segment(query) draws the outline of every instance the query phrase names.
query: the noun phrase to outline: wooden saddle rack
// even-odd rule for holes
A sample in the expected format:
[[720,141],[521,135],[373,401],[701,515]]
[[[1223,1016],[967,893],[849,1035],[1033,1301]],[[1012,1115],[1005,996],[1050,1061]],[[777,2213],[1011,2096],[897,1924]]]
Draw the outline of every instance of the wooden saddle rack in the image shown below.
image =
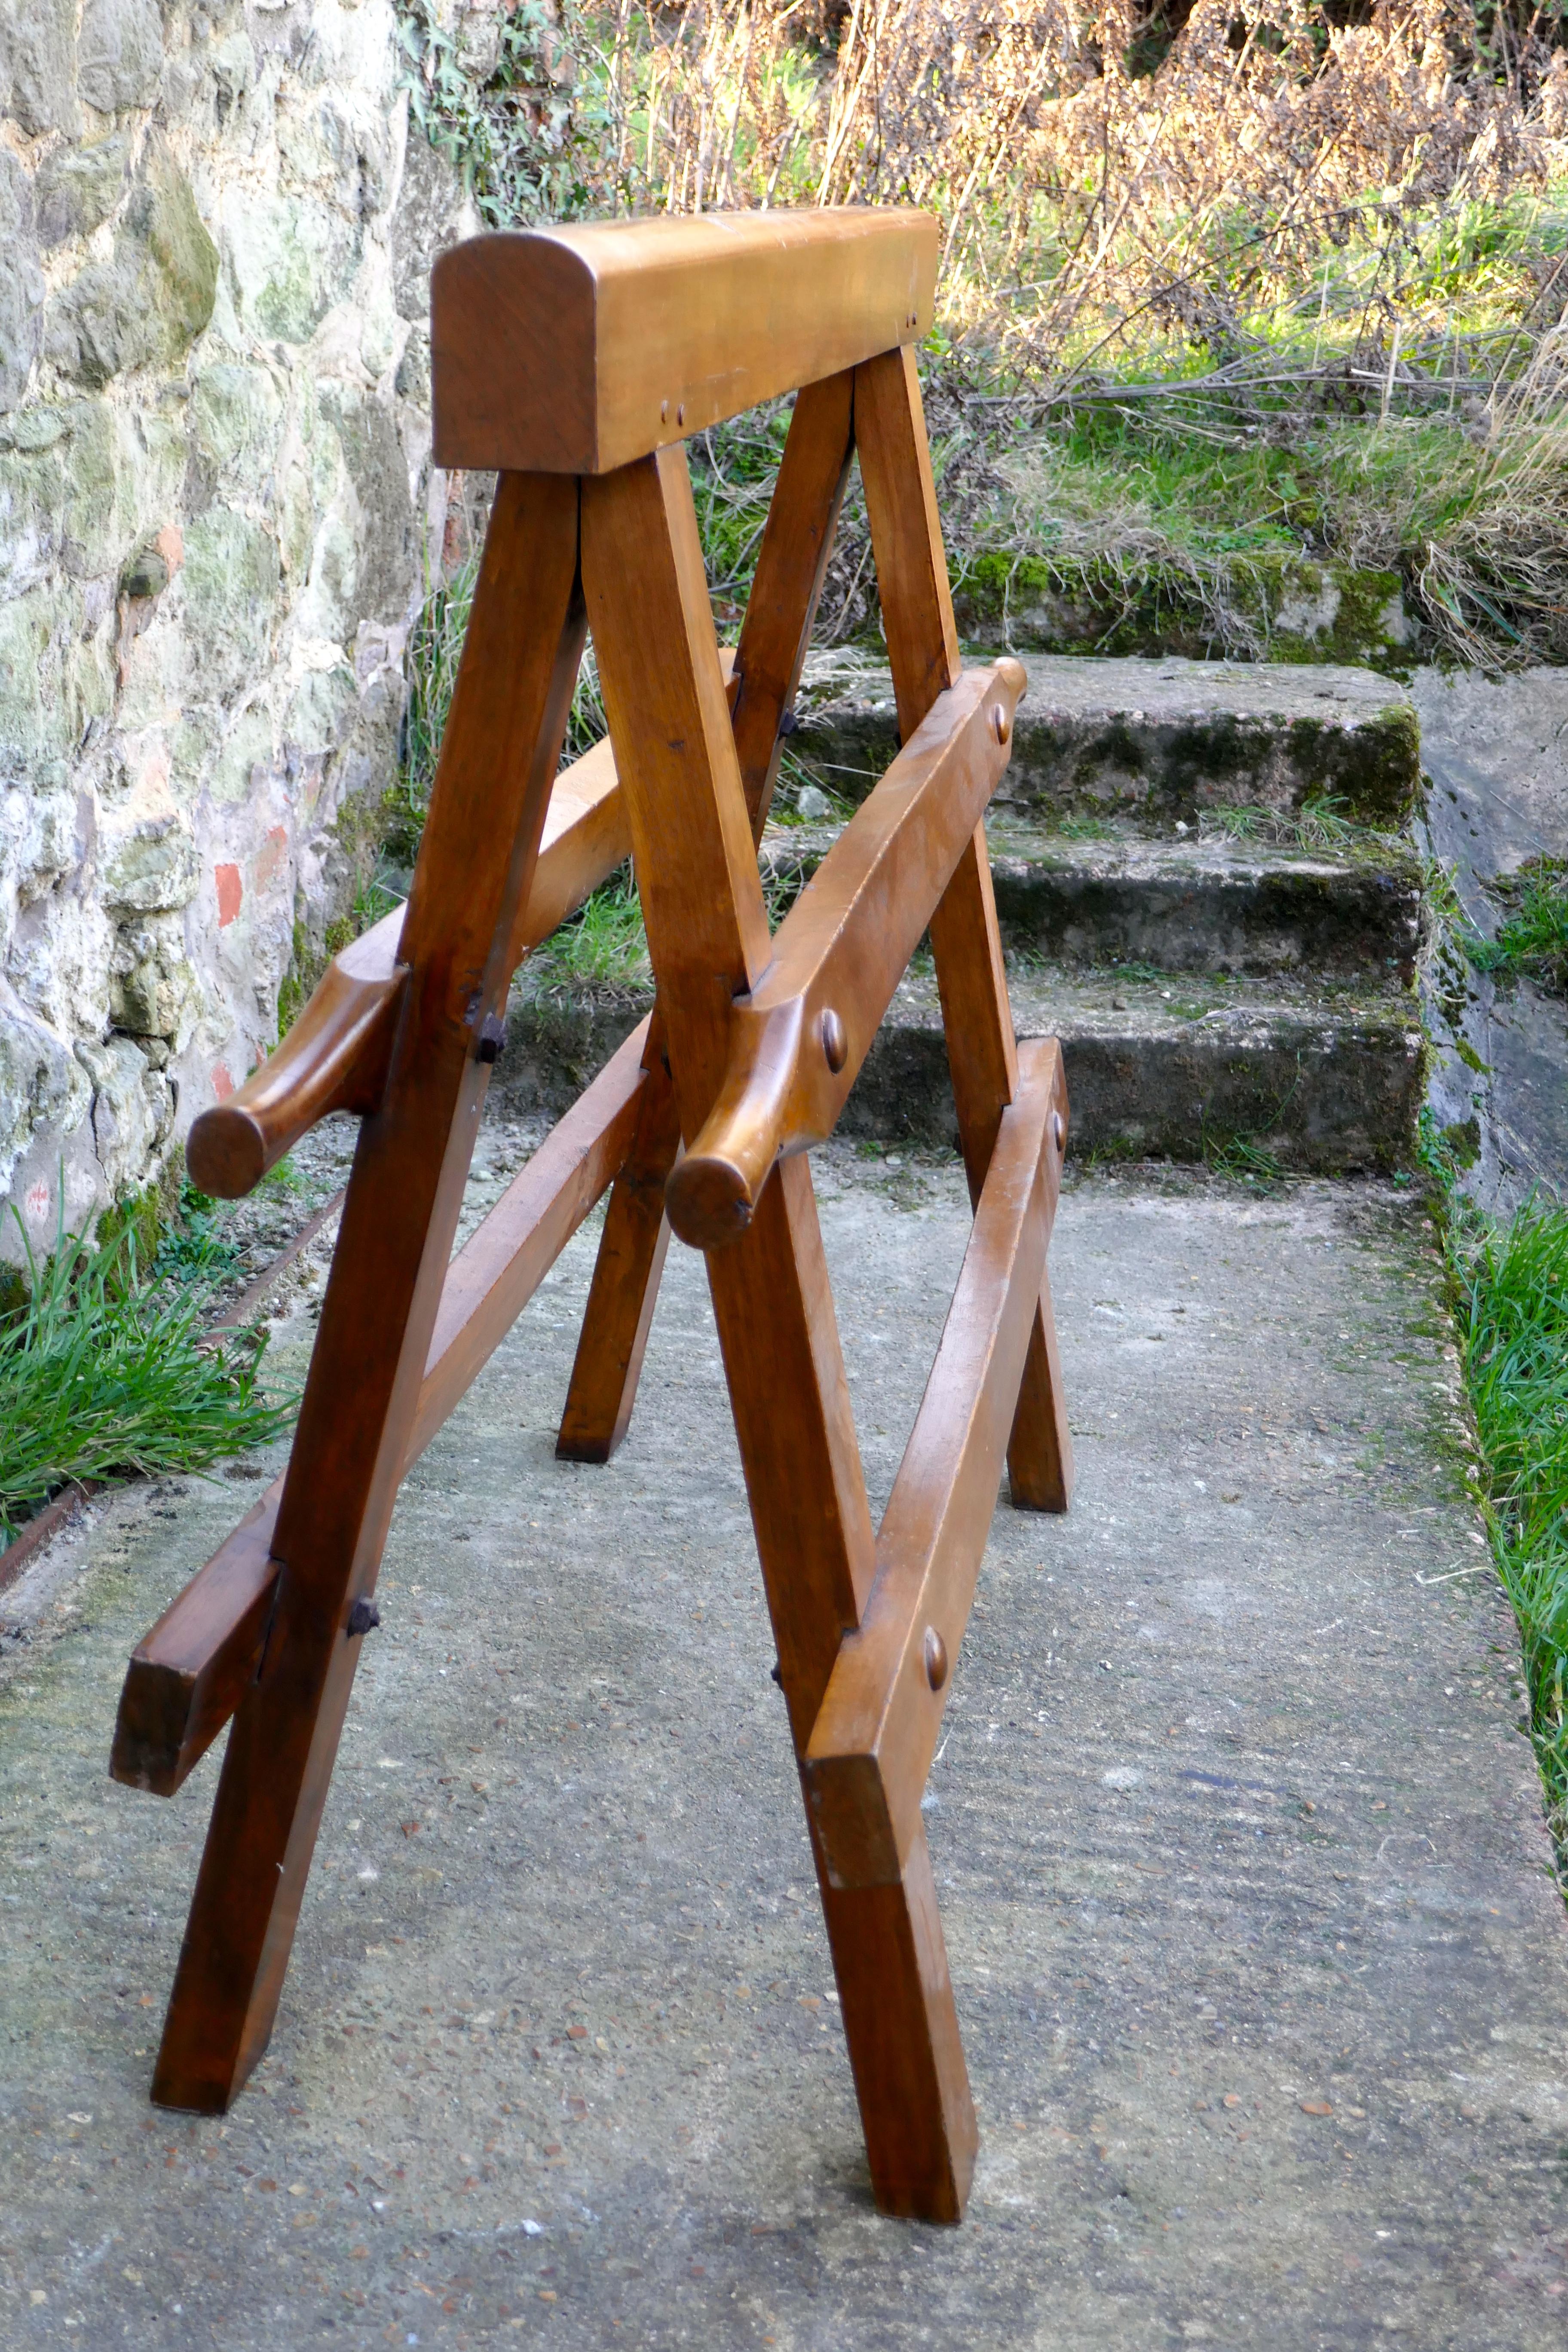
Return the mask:
[[[243,1088],[193,1125],[188,1166],[204,1189],[241,1195],[321,1117],[345,1108],[363,1119],[289,1468],[137,1647],[120,1703],[112,1775],[166,1796],[234,1718],[152,2086],[161,2105],[221,2112],[239,2091],[270,2033],[398,1486],[598,1199],[611,1195],[558,1444],[563,1457],[605,1462],[626,1429],[669,1229],[704,1251],[877,2198],[888,2213],[957,2221],[978,2142],[920,1807],[1006,1455],[1015,1505],[1064,1510],[1071,1465],[1045,1263],[1067,1130],[1058,1042],[1015,1043],[983,819],[1007,761],[1020,666],[961,667],[912,348],[932,319],[937,226],[913,211],[852,210],[721,216],[476,237],[439,260],[432,294],[436,462],[500,475],[410,900],[338,957],[285,1042]],[[830,1134],[908,961],[930,927],[974,1225],[931,1375],[879,1529],[871,1521],[805,1154]],[[517,964],[631,854],[657,986],[656,1010],[591,1084],[456,1257],[451,1251],[478,1123]],[[903,746],[772,937],[755,856],[851,461],[858,454]],[[696,431],[793,390],[797,392],[744,622],[731,659],[717,645],[683,441]],[[595,645],[609,739],[556,773],[586,631]]]

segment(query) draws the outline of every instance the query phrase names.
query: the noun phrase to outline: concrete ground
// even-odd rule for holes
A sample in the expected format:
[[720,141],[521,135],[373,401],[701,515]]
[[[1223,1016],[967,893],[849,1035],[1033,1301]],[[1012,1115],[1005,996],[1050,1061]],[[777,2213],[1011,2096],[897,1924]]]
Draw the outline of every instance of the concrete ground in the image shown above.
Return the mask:
[[[169,1805],[110,1784],[104,1772],[120,1675],[132,1643],[239,1513],[263,1465],[110,1500],[5,1600],[0,1746],[4,2171],[0,2178],[0,2342],[31,2346],[775,2346],[791,2352],[943,2347],[1557,2347],[1568,2328],[1568,1939],[1516,1697],[1517,1642],[1463,1496],[1436,1270],[1416,1206],[1392,1184],[1308,1184],[1260,1198],[1193,1176],[1134,1171],[1068,1186],[1052,1253],[1081,1484],[1065,1521],[998,1514],[931,1789],[931,1838],[984,2142],[968,2221],[952,2231],[884,2222],[873,2211],[700,1264],[672,1251],[633,1434],[609,1470],[557,1465],[551,1449],[591,1257],[584,1236],[405,1487],[271,2053],[228,2118],[195,2120],[151,2110],[146,2087],[212,1791],[214,1758]],[[963,1187],[953,1164],[858,1159],[841,1147],[817,1161],[853,1389],[875,1498],[885,1497],[964,1244]]]

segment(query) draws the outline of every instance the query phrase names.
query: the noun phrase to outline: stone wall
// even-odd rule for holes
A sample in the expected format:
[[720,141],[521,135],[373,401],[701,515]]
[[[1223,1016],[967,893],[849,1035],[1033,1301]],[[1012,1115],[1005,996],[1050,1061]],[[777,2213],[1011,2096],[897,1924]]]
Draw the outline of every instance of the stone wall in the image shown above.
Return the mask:
[[[352,897],[397,749],[403,648],[432,545],[438,556],[449,486],[428,467],[427,275],[435,249],[472,226],[451,172],[408,125],[393,0],[0,0],[0,1202],[14,1201],[34,1245],[49,1246],[61,1207],[71,1226],[155,1175],[196,1112],[240,1081],[276,1036],[278,990],[296,953]],[[17,1220],[5,1211],[0,1251],[19,1255]]]

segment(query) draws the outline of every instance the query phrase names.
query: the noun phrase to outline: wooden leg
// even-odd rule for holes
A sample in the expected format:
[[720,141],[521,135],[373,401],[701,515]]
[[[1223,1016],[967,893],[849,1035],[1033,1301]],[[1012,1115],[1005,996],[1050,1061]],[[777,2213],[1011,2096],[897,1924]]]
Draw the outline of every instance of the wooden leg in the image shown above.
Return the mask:
[[[731,1003],[763,969],[769,949],[756,875],[739,856],[750,813],[722,688],[683,456],[665,451],[658,460],[584,484],[584,574],[607,709],[617,745],[654,969],[658,976],[684,1133],[699,1131],[725,1073]],[[873,1534],[806,1160],[790,1158],[774,1169],[744,1234],[708,1258],[710,1282],[797,1757],[803,1754],[844,1633],[858,1625],[875,1568]],[[890,2210],[955,2220],[972,2161],[973,2126],[934,1902],[917,1863],[901,1884],[867,1897],[824,1889],[877,2195]]]
[[[984,826],[980,827],[932,919],[931,934],[960,1133],[972,1202],[977,1203],[990,1163],[1002,1109],[1017,1096],[1017,1061]],[[1069,1507],[1073,1476],[1072,1456],[1047,1274],[1043,1282],[1008,1448],[1010,1497],[1015,1507],[1059,1513]]]
[[610,1459],[626,1433],[632,1410],[670,1232],[664,1212],[664,1187],[679,1149],[679,1125],[665,1049],[663,1025],[655,1015],[645,1062],[647,1074],[637,1134],[612,1191],[556,1448],[560,1459],[602,1464]]
[[901,2218],[952,2223],[961,2221],[978,2147],[978,2128],[963,2053],[928,1848],[922,1828],[913,1843],[900,1884],[857,1890],[833,1889],[822,1874],[823,1901],[877,2203],[882,2212]]
[[531,881],[584,638],[584,615],[576,582],[578,491],[572,478],[510,476],[501,478],[399,952],[411,972],[381,1107],[363,1121],[274,1538],[279,1591],[261,1664],[235,1717],[156,2068],[152,2095],[159,2104],[212,2113],[226,2108],[266,2045],[273,2022],[362,1642],[347,1629],[353,1603],[372,1591],[416,1417],[488,1073],[478,1055],[480,1024],[508,984],[510,939]]
[[[858,1623],[873,1576],[874,1543],[807,1160],[797,1157],[778,1165],[745,1234],[707,1258],[710,1286],[797,1759],[803,1756],[843,1636]],[[897,1884],[854,1891],[832,1887],[815,1834],[813,1843],[877,2203],[883,2212],[933,2221],[958,2221],[973,2169],[977,2135],[924,1836]]]
[[[782,744],[778,725],[796,689],[853,451],[853,371],[807,384],[797,395],[735,658],[731,719],[740,775],[754,841],[760,839],[769,809]],[[663,1188],[679,1150],[679,1125],[664,1058],[662,1022],[655,1022],[659,1064],[649,1061],[650,1083],[638,1141],[612,1192],[556,1451],[560,1458],[603,1464],[614,1454],[627,1427],[669,1233],[663,1215]],[[655,1099],[661,1071],[665,1092]]]
[[[856,371],[856,425],[901,733],[905,741],[959,670],[959,654],[913,353],[906,350],[886,355]],[[933,916],[931,929],[961,1139],[972,1203],[978,1203],[1003,1109],[1016,1097],[1016,1051],[984,824],[980,826]],[[1008,1452],[1011,1498],[1023,1507],[1064,1512],[1071,1496],[1072,1460],[1048,1285],[1042,1288]]]
[[1060,1514],[1068,1510],[1073,1488],[1074,1467],[1047,1270],[1042,1278],[1040,1301],[1036,1312],[1008,1450],[1009,1495],[1015,1507]]
[[769,810],[782,745],[778,724],[796,690],[834,537],[853,452],[853,370],[804,387],[797,394],[734,663],[739,686],[732,717],[739,765],[754,837],[759,839]]

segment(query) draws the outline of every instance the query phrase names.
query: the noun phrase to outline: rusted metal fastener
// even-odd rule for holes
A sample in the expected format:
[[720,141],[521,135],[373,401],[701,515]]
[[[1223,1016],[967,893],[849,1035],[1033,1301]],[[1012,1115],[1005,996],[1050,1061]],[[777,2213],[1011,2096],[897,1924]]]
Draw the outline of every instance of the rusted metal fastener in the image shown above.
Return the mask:
[[346,1632],[349,1638],[360,1638],[382,1623],[379,1609],[372,1600],[362,1596],[353,1602],[347,1620]]

